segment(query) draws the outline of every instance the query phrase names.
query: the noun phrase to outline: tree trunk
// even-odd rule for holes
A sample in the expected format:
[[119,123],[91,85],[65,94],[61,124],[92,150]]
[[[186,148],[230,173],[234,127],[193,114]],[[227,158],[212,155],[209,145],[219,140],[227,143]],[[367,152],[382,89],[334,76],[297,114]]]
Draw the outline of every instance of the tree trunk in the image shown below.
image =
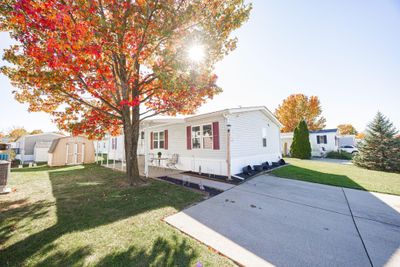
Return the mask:
[[131,186],[138,185],[141,181],[138,163],[137,150],[139,134],[139,121],[132,120],[134,121],[129,124],[129,119],[123,119],[124,143],[125,151],[126,165],[126,169],[127,177]]

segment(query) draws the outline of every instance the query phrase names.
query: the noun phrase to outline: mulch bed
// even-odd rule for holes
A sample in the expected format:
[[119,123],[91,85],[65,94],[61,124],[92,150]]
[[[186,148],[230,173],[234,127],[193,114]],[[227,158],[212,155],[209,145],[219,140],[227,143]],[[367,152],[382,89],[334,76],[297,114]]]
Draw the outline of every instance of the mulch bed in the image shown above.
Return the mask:
[[178,185],[190,188],[197,190],[208,192],[209,196],[214,196],[224,192],[221,190],[206,186],[201,186],[204,188],[200,188],[200,185],[198,184],[185,181],[178,179],[173,178],[166,176],[162,176],[157,178],[170,182],[171,182]]

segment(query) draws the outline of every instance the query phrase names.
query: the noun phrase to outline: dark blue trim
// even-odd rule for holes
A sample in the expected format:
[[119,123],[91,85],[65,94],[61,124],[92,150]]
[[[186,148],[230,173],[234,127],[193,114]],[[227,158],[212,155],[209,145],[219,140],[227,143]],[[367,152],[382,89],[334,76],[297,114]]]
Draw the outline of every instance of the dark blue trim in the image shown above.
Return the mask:
[[322,129],[324,130],[313,131],[309,131],[309,133],[326,133],[333,132],[337,132],[337,129]]

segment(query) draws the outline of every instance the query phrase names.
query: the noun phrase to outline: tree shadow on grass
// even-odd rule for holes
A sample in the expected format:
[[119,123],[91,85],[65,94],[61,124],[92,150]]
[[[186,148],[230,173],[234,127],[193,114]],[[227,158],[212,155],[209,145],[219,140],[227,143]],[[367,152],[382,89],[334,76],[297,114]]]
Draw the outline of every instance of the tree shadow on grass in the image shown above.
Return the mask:
[[136,247],[132,246],[124,252],[119,252],[108,255],[100,261],[97,265],[106,267],[109,266],[189,266],[194,263],[192,261],[198,256],[196,252],[188,246],[185,240],[179,242],[176,236],[173,236],[172,240],[168,241],[163,238],[157,238],[149,252],[143,249],[137,249]]
[[[36,220],[45,217],[49,212],[48,208],[54,205],[54,203],[47,201],[40,201],[33,203],[27,202],[27,198],[15,201],[6,201],[1,203],[0,208],[0,222],[2,222],[0,225],[0,244],[4,243],[11,237],[13,232],[16,230],[18,222],[22,219],[29,221]],[[17,230],[20,232],[24,231],[25,233],[28,229],[21,228]]]
[[[56,205],[57,223],[52,225],[40,232],[31,235],[7,247],[0,251],[0,266],[9,266],[21,265],[34,254],[43,253],[53,247],[53,242],[65,234],[89,229],[114,222],[149,211],[168,206],[181,209],[187,205],[187,201],[194,202],[199,196],[175,186],[158,182],[151,182],[147,185],[137,188],[126,187],[126,179],[123,173],[113,171],[109,169],[93,165],[86,165],[83,167],[66,171],[62,168],[50,169],[45,168],[41,170],[48,170],[52,188],[52,192],[56,200],[52,205]],[[45,208],[48,203],[38,203],[23,207],[11,210],[3,217],[12,216],[16,219],[31,215],[33,220],[36,216],[42,216],[46,214]],[[86,247],[72,252],[67,265],[79,264],[83,256],[89,253],[90,249]],[[45,265],[57,265],[63,262],[63,257],[55,255],[45,261]],[[168,243],[159,239],[152,249],[168,249]],[[5,226],[1,235],[1,239],[8,239],[13,230]],[[183,242],[182,246],[187,246]]]
[[83,266],[85,261],[85,258],[91,254],[91,249],[87,246],[71,249],[67,251],[66,251],[51,253],[51,251],[55,247],[51,245],[47,247],[46,251],[49,251],[50,255],[48,256],[44,259],[36,264],[38,266]]

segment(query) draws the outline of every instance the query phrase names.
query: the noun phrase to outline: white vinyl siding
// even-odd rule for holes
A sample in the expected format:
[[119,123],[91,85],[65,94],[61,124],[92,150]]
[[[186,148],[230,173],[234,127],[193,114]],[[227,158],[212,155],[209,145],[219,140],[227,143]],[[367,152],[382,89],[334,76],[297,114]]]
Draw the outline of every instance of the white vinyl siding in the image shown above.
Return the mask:
[[[179,159],[176,167],[181,170],[194,171],[199,171],[200,168],[203,173],[211,173],[219,175],[226,175],[227,171],[226,154],[226,123],[222,115],[200,119],[192,119],[180,124],[165,125],[161,125],[158,127],[153,127],[148,130],[154,132],[164,130],[168,130],[169,139],[168,144],[168,150],[161,150],[161,151],[165,157],[169,157],[173,154],[179,154]],[[216,150],[213,150],[213,140],[211,141],[208,128],[206,125],[210,125],[212,130],[212,122],[219,122],[219,133],[220,149]],[[197,126],[201,127],[195,130],[201,132],[196,134],[199,138],[200,148],[193,148],[193,128]],[[189,125],[191,128],[190,134],[191,132],[190,140],[192,143],[192,149],[187,149],[187,134],[186,129]],[[161,149],[153,149],[149,153],[156,155]],[[208,143],[211,142],[211,147],[210,149],[204,148],[204,143]],[[206,148],[210,146],[209,144],[206,144]]]
[[[244,112],[233,116],[229,116],[229,123],[232,125],[231,130],[231,146],[232,168],[232,174],[240,173],[242,168],[247,165],[255,165],[267,161],[270,163],[273,161],[277,161],[281,158],[280,143],[280,130],[278,125],[277,125],[260,111],[253,111],[249,112]],[[266,146],[263,146],[264,138],[266,142]]]

